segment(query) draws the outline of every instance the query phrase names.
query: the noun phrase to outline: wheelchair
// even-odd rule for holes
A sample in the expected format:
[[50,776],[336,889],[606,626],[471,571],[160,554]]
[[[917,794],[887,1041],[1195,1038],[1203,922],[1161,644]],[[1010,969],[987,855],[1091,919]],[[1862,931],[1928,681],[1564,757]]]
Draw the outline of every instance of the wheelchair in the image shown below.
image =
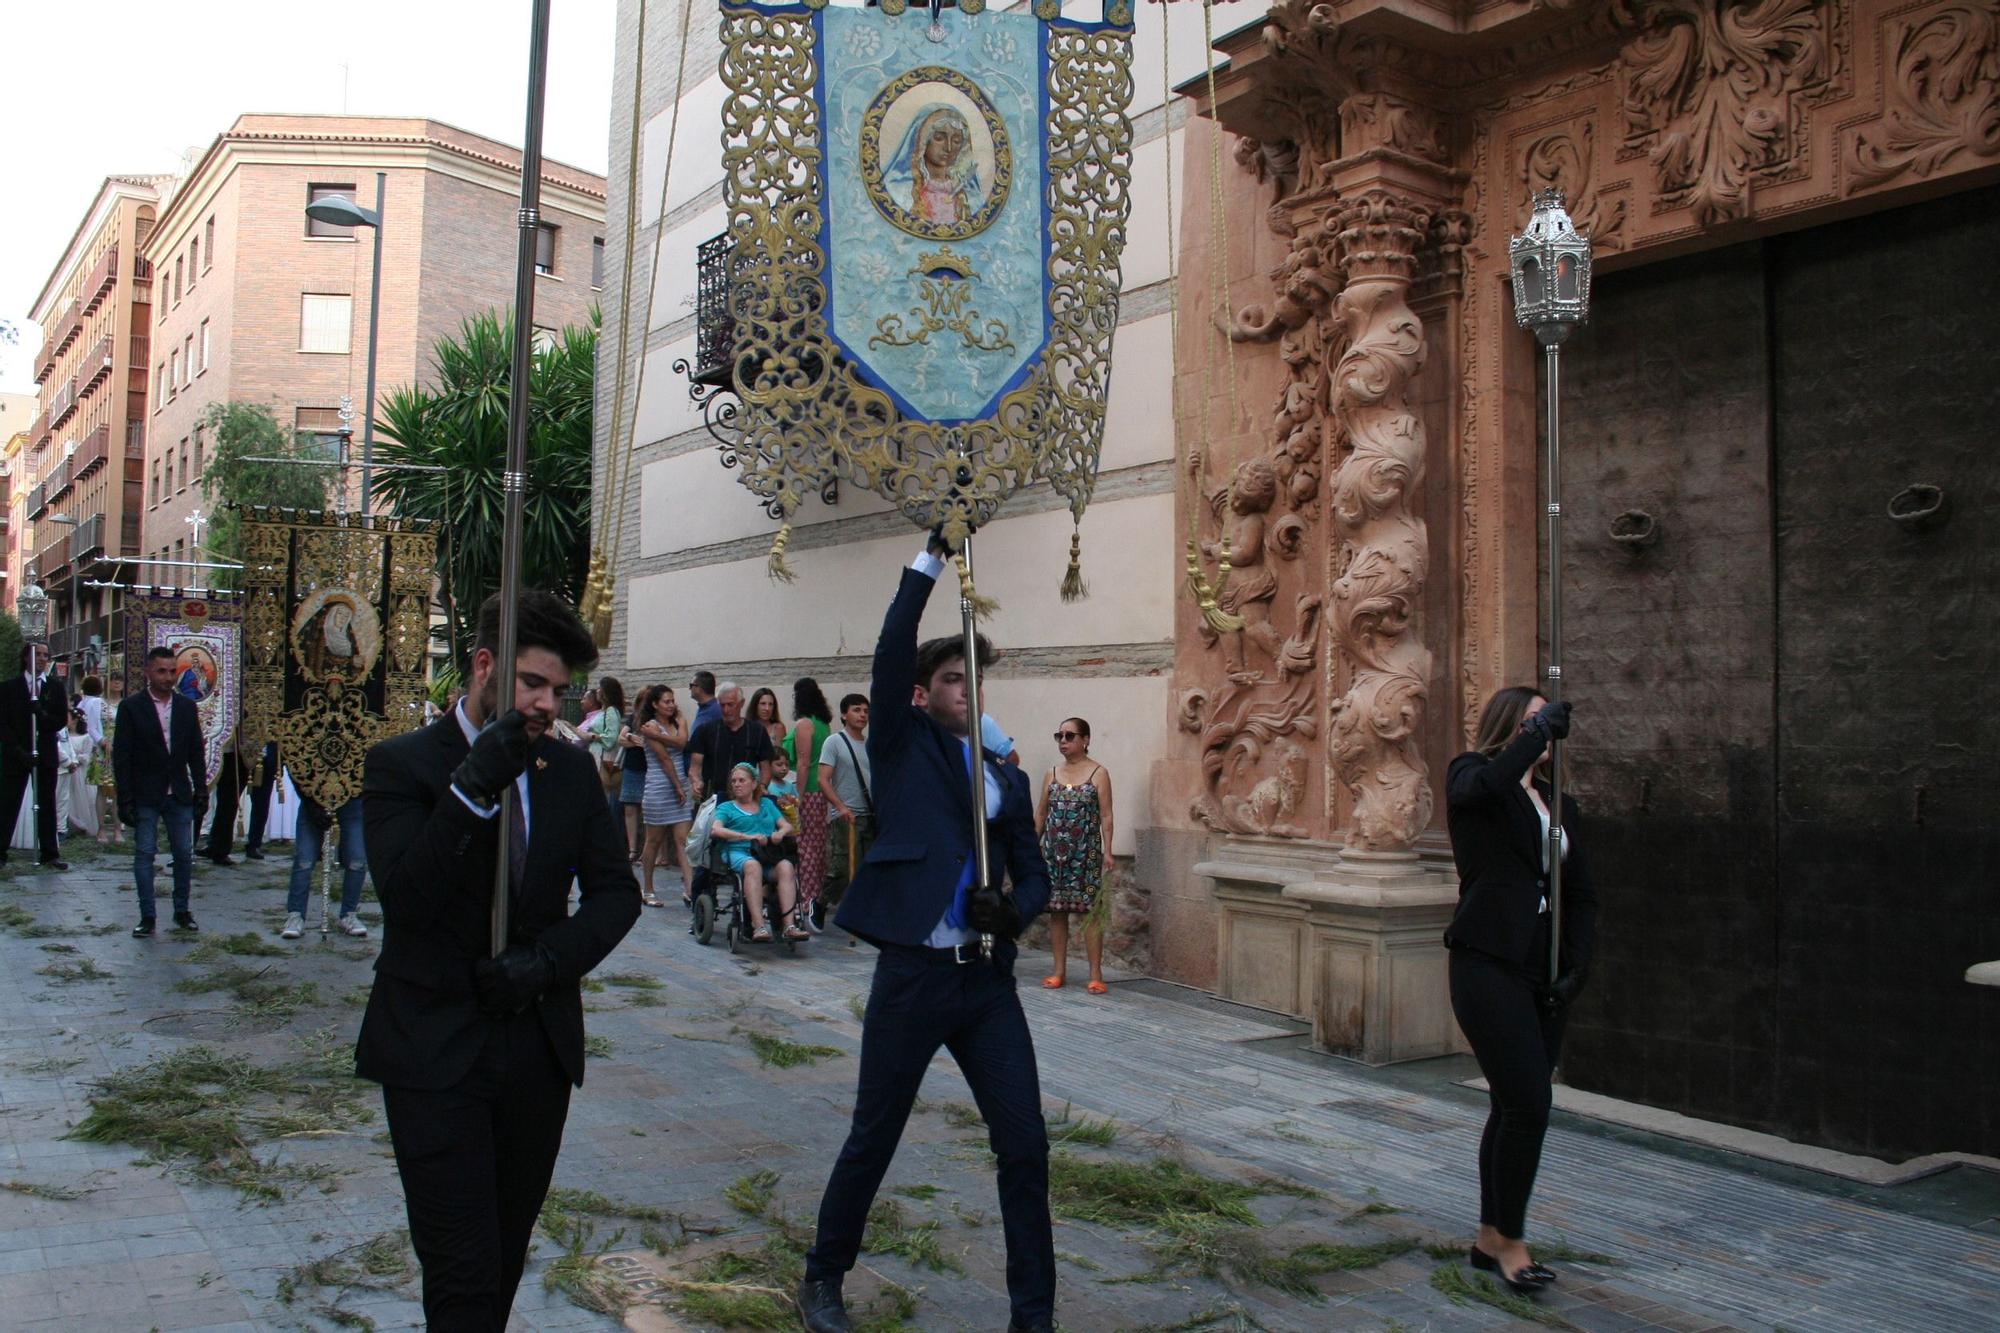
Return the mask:
[[[733,954],[740,952],[740,945],[752,943],[747,901],[739,873],[729,867],[724,839],[711,839],[703,867],[706,881],[694,896],[694,933],[699,943],[705,946],[711,942],[718,921],[723,925],[728,949]],[[766,918],[772,929],[772,944],[781,944],[787,954],[796,956],[798,941],[785,937],[784,928],[788,922],[781,921],[776,910],[777,895],[774,882],[767,895]]]

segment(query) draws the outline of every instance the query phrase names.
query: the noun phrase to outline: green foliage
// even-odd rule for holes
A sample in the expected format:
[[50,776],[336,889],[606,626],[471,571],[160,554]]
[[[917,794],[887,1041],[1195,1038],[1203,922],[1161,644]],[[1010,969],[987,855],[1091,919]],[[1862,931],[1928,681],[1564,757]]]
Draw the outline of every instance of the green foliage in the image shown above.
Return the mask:
[[[439,568],[452,617],[455,658],[463,668],[477,607],[499,585],[503,536],[505,466],[514,315],[490,312],[466,319],[455,337],[441,339],[432,347],[432,387],[401,386],[382,399],[376,427],[378,462],[444,467],[446,472],[377,471],[372,491],[403,515],[440,521]],[[580,596],[587,571],[591,510],[592,420],[599,317],[594,310],[586,326],[566,328],[532,355],[522,582],[574,600]]]
[[[241,520],[235,506],[262,505],[309,509],[326,507],[338,470],[283,462],[254,462],[250,459],[326,459],[326,449],[312,436],[300,434],[281,424],[268,406],[253,403],[231,402],[211,405],[200,419],[210,444],[201,486],[213,518],[204,538],[208,556],[220,561],[238,561],[241,557]],[[230,571],[216,571],[215,583],[224,583]],[[173,572],[164,572],[161,577],[173,582]]]
[[18,620],[12,613],[0,612],[0,668],[10,671],[17,670],[24,641]]

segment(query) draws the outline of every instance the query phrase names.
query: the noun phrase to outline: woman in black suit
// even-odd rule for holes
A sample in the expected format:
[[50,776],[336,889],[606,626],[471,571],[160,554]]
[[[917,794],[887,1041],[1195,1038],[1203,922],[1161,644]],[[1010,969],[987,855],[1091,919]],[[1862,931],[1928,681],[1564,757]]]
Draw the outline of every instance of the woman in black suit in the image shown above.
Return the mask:
[[1548,785],[1543,773],[1549,742],[1569,734],[1570,704],[1549,704],[1532,688],[1516,686],[1497,691],[1482,714],[1475,748],[1450,764],[1447,787],[1448,825],[1460,883],[1459,904],[1446,935],[1452,1008],[1490,1087],[1491,1110],[1479,1145],[1480,1230],[1470,1255],[1473,1266],[1496,1272],[1517,1292],[1535,1292],[1556,1279],[1553,1271],[1533,1262],[1524,1238],[1526,1208],[1536,1175],[1550,1111],[1552,1074],[1557,1064],[1567,1008],[1580,989],[1589,966],[1597,898],[1576,837],[1578,806],[1567,794],[1563,799],[1562,947],[1558,980],[1549,984]]

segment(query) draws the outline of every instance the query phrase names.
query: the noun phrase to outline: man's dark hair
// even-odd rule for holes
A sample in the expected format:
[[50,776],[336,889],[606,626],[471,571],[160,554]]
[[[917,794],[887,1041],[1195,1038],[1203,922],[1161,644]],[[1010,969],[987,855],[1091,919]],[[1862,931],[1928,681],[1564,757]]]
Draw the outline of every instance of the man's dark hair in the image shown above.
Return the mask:
[[[595,664],[599,653],[594,638],[571,607],[561,599],[545,591],[532,589],[521,592],[517,604],[517,651],[538,647],[554,652],[573,673]],[[501,597],[497,592],[485,600],[479,611],[474,647],[497,654],[500,636]]]
[[[964,657],[964,642],[961,634],[927,640],[918,646],[916,662],[916,684],[928,690],[937,672],[950,661]],[[975,639],[979,661],[983,666],[990,665],[994,659],[994,652],[990,643],[983,634],[976,634]]]
[[162,645],[152,648],[146,655],[147,662],[164,658],[168,660],[177,660],[177,655],[171,647]]
[[857,693],[850,693],[843,696],[840,702],[840,710],[843,714],[855,705],[867,706],[870,702],[868,695]]
[[712,697],[716,694],[717,681],[713,671],[701,670],[694,673],[690,681],[690,688],[698,688],[708,695]]

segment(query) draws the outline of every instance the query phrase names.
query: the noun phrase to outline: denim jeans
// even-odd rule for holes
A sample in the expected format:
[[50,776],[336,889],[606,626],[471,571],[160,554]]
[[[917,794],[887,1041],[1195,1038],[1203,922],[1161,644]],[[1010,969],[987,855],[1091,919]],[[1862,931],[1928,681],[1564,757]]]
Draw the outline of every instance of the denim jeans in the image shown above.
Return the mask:
[[155,870],[159,824],[164,821],[170,846],[173,871],[173,910],[178,915],[190,912],[194,811],[192,805],[170,799],[162,807],[139,805],[136,810],[134,876],[142,920],[152,921],[156,915]]
[[[287,912],[304,915],[309,901],[312,873],[319,860],[327,825],[326,813],[318,804],[306,802],[301,806],[294,846],[294,855],[287,902]],[[340,916],[352,915],[359,906],[366,875],[362,801],[358,796],[341,805],[335,813],[339,828],[339,859],[344,868]]]

